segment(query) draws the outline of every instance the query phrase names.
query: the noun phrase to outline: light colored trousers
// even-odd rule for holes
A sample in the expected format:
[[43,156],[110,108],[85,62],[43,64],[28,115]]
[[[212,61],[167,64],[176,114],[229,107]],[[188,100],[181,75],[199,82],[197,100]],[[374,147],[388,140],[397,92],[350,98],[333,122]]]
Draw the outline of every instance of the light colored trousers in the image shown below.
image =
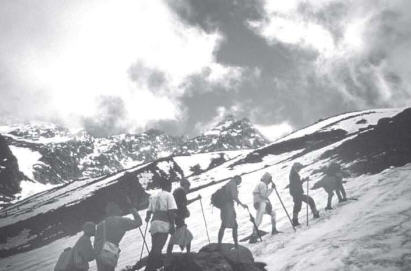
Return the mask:
[[[257,209],[255,222],[258,228],[262,222],[263,216],[265,214],[270,215],[271,217],[271,221],[273,229],[276,225],[276,214],[274,209],[273,207],[271,213],[267,213],[266,210],[267,202],[264,201],[259,203],[259,208]],[[257,233],[255,228],[253,225],[253,234],[256,235]]]

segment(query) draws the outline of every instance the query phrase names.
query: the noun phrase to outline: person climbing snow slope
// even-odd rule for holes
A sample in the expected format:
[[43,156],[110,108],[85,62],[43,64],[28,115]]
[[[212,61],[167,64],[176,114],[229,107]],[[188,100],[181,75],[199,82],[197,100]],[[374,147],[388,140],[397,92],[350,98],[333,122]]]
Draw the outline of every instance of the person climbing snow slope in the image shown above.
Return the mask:
[[224,185],[223,189],[225,193],[227,199],[223,206],[222,206],[220,215],[221,219],[221,224],[218,235],[218,244],[220,248],[221,246],[224,234],[226,228],[231,228],[232,230],[233,240],[236,248],[238,245],[238,225],[236,219],[236,214],[234,206],[234,201],[239,205],[240,205],[244,208],[248,207],[240,201],[238,197],[238,185],[240,185],[242,180],[240,176],[237,175],[231,179],[228,183]]
[[319,217],[319,213],[316,207],[314,200],[309,196],[305,195],[302,184],[306,179],[301,180],[299,172],[303,167],[302,163],[298,163],[294,163],[291,169],[289,177],[289,190],[290,194],[293,198],[294,205],[293,210],[293,217],[292,222],[294,226],[300,225],[298,219],[298,215],[301,210],[302,204],[303,201],[310,206],[311,210],[315,219]]
[[[250,243],[254,243],[257,241],[258,237],[256,226],[258,228],[262,222],[264,214],[271,215],[272,231],[273,235],[278,233],[276,226],[276,214],[269,199],[269,197],[273,191],[275,186],[272,180],[272,176],[267,171],[261,178],[259,182],[253,191],[253,197],[254,207],[256,210],[256,220],[255,218],[256,227],[253,226],[253,234],[250,239]],[[268,187],[271,182],[271,188]]]

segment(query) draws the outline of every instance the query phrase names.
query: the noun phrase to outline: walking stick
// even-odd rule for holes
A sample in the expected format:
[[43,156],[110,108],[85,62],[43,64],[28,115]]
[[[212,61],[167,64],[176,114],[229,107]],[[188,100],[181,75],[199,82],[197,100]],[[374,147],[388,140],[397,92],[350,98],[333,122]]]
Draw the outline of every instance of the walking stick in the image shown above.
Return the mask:
[[292,221],[288,213],[287,209],[286,209],[284,204],[278,192],[274,183],[275,182],[272,182],[274,187],[274,189],[279,200],[289,220],[291,225],[292,225],[292,227],[296,233],[296,229],[292,222]]
[[[148,227],[148,223],[147,222],[145,229],[143,237],[143,240],[145,240],[146,235]],[[144,244],[143,244],[141,249],[140,260],[141,261],[143,254],[144,248]]]
[[252,223],[256,231],[257,235],[261,242],[262,242],[262,240],[259,230],[255,221],[255,218],[254,218],[249,210],[248,205],[246,208],[249,214],[250,220]]
[[148,253],[150,253],[148,246],[145,239],[145,235],[143,235],[143,233],[141,229],[141,227],[138,227],[139,230],[143,239],[143,243],[145,246]]
[[201,196],[200,198],[200,204],[201,208],[204,221],[207,235],[208,240],[209,244],[211,243],[209,235],[208,228],[204,212],[202,202]]
[[[310,201],[307,201],[306,207],[306,225],[309,226],[309,211],[308,202]],[[309,199],[309,178],[306,179],[307,183],[307,200]]]

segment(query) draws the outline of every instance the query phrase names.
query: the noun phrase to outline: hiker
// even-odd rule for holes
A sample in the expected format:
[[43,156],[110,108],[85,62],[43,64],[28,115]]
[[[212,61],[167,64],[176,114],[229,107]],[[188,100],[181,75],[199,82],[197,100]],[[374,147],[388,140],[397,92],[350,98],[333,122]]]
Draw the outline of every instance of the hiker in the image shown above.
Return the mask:
[[130,210],[135,220],[121,216],[123,213],[119,205],[113,202],[109,202],[106,206],[106,218],[97,225],[96,234],[94,242],[94,247],[96,251],[97,255],[96,259],[98,271],[111,271],[115,270],[120,250],[119,249],[119,243],[127,231],[140,227],[142,225],[142,221],[136,209],[132,207]]
[[83,234],[78,240],[75,244],[73,248],[73,265],[70,270],[77,271],[89,270],[89,262],[95,260],[95,251],[93,247],[91,241],[91,237],[95,236],[96,228],[95,223],[91,222],[86,222],[83,226]]
[[236,219],[236,215],[234,205],[234,200],[239,206],[240,204],[243,208],[247,208],[246,204],[241,203],[238,197],[238,188],[237,188],[240,184],[242,180],[240,176],[236,174],[229,182],[223,186],[223,189],[226,194],[226,200],[223,205],[221,209],[221,215],[220,213],[222,223],[221,224],[218,235],[218,245],[220,249],[221,247],[222,241],[224,234],[226,228],[232,228],[232,234],[234,243],[236,248],[238,248],[238,225]]
[[78,239],[73,248],[68,247],[61,253],[57,262],[54,268],[54,271],[84,271],[89,270],[89,261],[95,260],[95,251],[91,243],[91,237],[95,235],[96,225],[92,222],[86,222],[83,226],[83,235]]
[[157,270],[155,269],[162,266],[161,252],[166,242],[169,234],[175,234],[175,226],[174,224],[177,207],[176,201],[171,193],[171,182],[165,180],[160,183],[161,191],[158,192],[150,197],[149,205],[145,221],[148,223],[152,217],[150,228],[151,238],[152,236],[152,247],[148,257],[147,265],[145,270],[150,271]]
[[191,247],[191,243],[193,236],[191,232],[187,229],[187,225],[185,223],[185,219],[191,215],[187,207],[188,205],[197,200],[201,199],[200,195],[197,197],[188,201],[186,196],[189,191],[191,185],[189,181],[183,178],[180,182],[180,187],[176,188],[173,193],[174,198],[177,206],[175,221],[176,231],[171,237],[168,244],[167,253],[169,255],[171,254],[173,249],[174,245],[179,245],[182,251],[186,248],[187,253],[190,253]]
[[309,196],[304,194],[303,185],[302,187],[303,182],[309,180],[305,179],[301,180],[299,172],[303,167],[301,163],[296,162],[293,165],[290,172],[289,179],[290,183],[289,184],[289,190],[290,194],[293,198],[294,204],[293,213],[293,217],[292,222],[294,226],[300,225],[298,218],[298,214],[301,209],[303,201],[310,206],[311,210],[315,219],[319,217],[319,213],[316,208],[314,200]]
[[346,173],[341,170],[341,166],[338,163],[332,162],[328,167],[326,170],[326,174],[324,178],[320,181],[321,185],[328,194],[328,198],[327,205],[325,209],[327,210],[331,210],[332,208],[331,204],[332,202],[332,198],[334,194],[334,190],[337,195],[339,202],[342,202],[347,200],[345,190],[343,186],[343,179],[346,175],[344,174]]
[[[253,226],[253,234],[250,239],[250,243],[256,243],[258,236],[257,229],[262,222],[263,215],[266,214],[271,216],[272,230],[272,235],[279,233],[276,227],[276,214],[269,199],[270,194],[273,192],[275,185],[272,180],[272,176],[267,171],[261,178],[259,182],[253,191],[253,197],[254,207],[256,210],[256,226],[257,227]],[[271,182],[271,188],[268,187]]]

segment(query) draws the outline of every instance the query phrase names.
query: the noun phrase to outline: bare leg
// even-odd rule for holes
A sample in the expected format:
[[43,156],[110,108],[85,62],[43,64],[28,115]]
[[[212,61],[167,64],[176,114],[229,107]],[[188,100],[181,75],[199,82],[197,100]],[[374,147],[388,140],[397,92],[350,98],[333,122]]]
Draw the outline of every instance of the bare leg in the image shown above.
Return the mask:
[[223,239],[225,228],[221,225],[219,230],[218,237],[218,245],[219,243],[220,247]]
[[238,247],[238,229],[237,225],[233,227],[232,231],[233,239],[235,246],[236,247]]
[[328,198],[327,205],[325,209],[327,210],[331,210],[332,208],[332,198],[334,194],[335,193],[331,192],[329,193],[328,194]]

